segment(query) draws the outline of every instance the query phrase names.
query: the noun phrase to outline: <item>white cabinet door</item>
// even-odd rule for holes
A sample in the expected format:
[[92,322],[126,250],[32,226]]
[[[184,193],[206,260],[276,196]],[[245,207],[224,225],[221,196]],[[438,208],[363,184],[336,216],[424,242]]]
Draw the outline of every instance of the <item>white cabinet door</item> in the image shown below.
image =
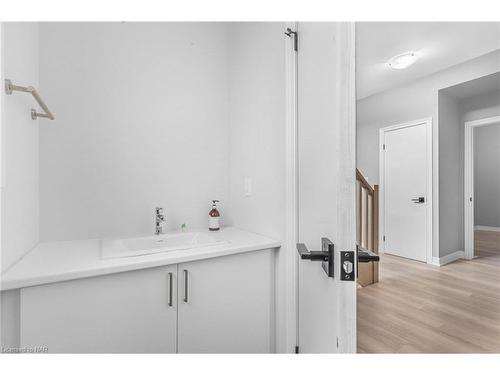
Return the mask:
[[274,250],[262,250],[246,253],[181,264],[178,268],[179,281],[178,285],[179,301],[178,332],[178,353],[204,353],[208,352],[223,353],[266,353],[274,351]]
[[46,346],[49,352],[103,353],[116,352],[148,352],[175,353],[177,328],[176,265],[168,266],[102,276],[25,288],[21,290],[21,347]]

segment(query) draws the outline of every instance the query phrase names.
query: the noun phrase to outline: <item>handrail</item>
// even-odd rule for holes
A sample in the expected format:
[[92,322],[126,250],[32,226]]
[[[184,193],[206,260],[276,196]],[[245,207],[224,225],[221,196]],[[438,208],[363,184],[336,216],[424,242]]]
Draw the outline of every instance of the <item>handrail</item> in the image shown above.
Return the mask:
[[[379,236],[379,214],[379,194],[378,185],[370,185],[359,169],[356,169],[357,193],[357,240],[359,247],[363,248],[368,250],[376,255],[378,254]],[[379,267],[377,262],[369,262],[371,263],[358,264],[358,283],[363,286],[378,282],[378,273]]]
[[366,189],[367,189],[370,195],[373,195],[374,191],[374,189],[369,183],[358,168],[356,168],[356,180],[360,181],[361,185]]
[[37,91],[33,86],[26,86],[28,87],[13,85],[10,79],[5,79],[5,91],[7,95],[12,95],[13,91],[26,92],[31,94],[42,109],[46,113],[38,113],[35,109],[31,109],[31,116],[34,121],[39,117],[46,118],[53,120],[56,118],[54,116],[40,96]]

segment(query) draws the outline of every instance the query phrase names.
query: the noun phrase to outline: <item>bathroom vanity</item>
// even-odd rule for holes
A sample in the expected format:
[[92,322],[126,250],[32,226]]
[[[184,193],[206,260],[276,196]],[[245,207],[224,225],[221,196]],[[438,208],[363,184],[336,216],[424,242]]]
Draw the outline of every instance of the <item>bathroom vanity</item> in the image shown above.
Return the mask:
[[102,258],[101,240],[41,243],[2,276],[2,290],[19,290],[19,307],[20,312],[19,335],[21,347],[44,346],[51,352],[92,352],[99,353],[116,352],[181,353],[212,352],[224,353],[235,352],[274,352],[274,304],[275,298],[274,265],[275,251],[281,243],[266,237],[233,228],[224,228],[218,236],[224,240],[212,246],[183,249],[140,256],[129,256],[118,258]]

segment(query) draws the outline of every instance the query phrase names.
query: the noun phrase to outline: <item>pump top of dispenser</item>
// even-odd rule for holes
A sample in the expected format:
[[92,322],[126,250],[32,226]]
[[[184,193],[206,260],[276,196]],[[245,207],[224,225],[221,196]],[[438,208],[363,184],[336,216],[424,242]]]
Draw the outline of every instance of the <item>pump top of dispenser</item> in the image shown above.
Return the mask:
[[209,211],[209,216],[212,217],[219,217],[220,215],[220,214],[217,208],[217,203],[220,201],[218,200],[212,200],[212,208],[210,212]]

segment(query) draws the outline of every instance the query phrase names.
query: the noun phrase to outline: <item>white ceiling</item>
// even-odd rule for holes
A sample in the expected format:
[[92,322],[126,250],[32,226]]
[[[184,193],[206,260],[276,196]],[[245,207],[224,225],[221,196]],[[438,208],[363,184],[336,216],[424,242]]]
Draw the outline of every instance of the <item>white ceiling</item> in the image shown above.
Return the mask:
[[[356,27],[356,57],[357,95],[359,99],[405,84],[457,64],[474,58],[500,48],[500,22],[357,22]],[[388,67],[386,63],[390,57],[408,51],[416,51],[419,57],[415,64],[405,70],[394,70]]]

